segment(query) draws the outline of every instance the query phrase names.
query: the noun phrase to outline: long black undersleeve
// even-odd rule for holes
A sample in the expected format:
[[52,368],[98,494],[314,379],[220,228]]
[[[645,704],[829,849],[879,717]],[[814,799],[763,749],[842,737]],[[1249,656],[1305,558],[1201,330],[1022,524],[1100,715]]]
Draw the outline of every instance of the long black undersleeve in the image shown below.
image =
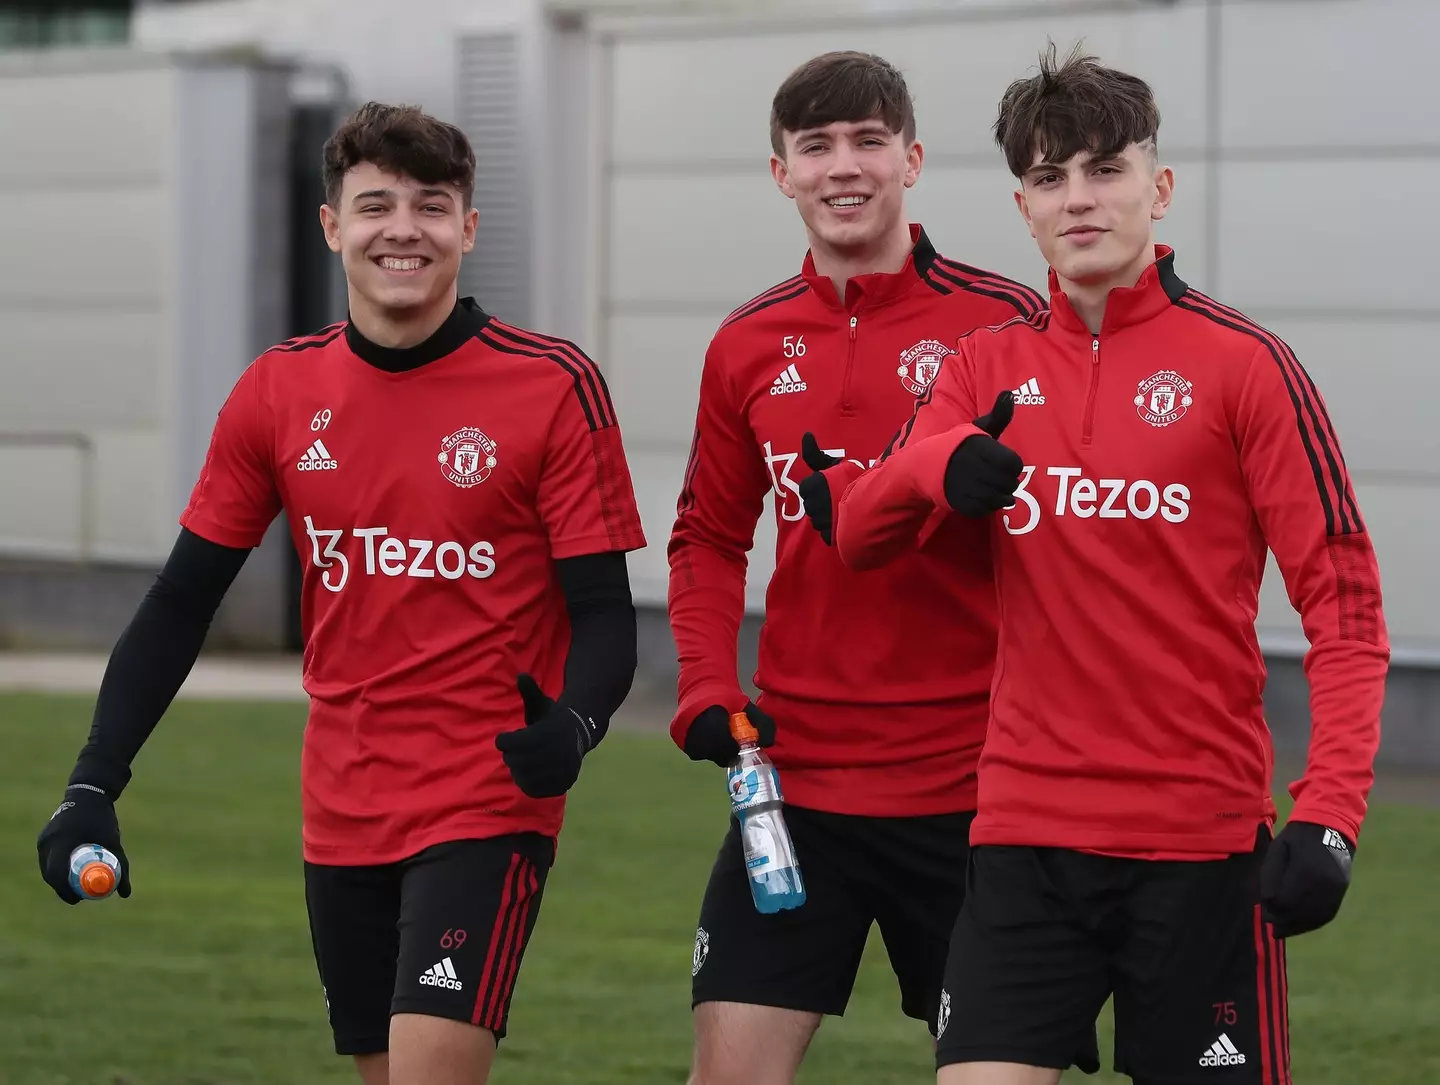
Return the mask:
[[562,559],[555,563],[571,624],[571,642],[566,662],[563,694],[559,699],[605,727],[630,692],[637,664],[637,631],[625,553],[609,552]]
[[248,556],[250,550],[219,546],[183,528],[164,566],[112,650],[98,695],[89,738],[68,781],[101,787],[114,800],[129,782],[131,763],[185,681],[200,652],[212,620],[222,600]]

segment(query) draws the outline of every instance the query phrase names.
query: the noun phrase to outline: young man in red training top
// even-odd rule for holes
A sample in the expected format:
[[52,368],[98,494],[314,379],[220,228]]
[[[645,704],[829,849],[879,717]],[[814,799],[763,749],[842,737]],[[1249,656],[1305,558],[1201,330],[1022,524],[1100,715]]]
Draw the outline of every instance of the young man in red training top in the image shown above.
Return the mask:
[[[100,690],[92,731],[59,808],[38,840],[44,880],[73,904],[64,869],[72,847],[94,841],[124,857],[113,804],[130,778],[130,764],[193,665],[215,610],[247,555],[283,509],[304,565],[305,686],[312,699],[302,762],[304,872],[310,926],[337,1052],[353,1055],[365,1085],[479,1085],[486,1080],[553,855],[567,791],[629,689],[637,658],[625,553],[644,544],[616,418],[600,372],[572,343],[509,326],[456,295],[460,256],[474,245],[474,155],[463,133],[412,108],[367,104],[325,146],[323,230],[346,268],[350,320],[267,351],[243,373],[223,407],[171,557],[115,649]],[[128,860],[120,895],[129,896]]]
[[[751,900],[737,827],[730,824],[704,895],[693,959],[695,1054],[691,1081],[700,1085],[789,1085],[822,1015],[844,1012],[869,929],[878,922],[900,985],[902,1012],[934,1024],[946,945],[961,898],[976,762],[985,727],[994,643],[994,595],[983,527],[956,518],[932,551],[878,574],[854,575],[804,522],[805,470],[844,458],[867,464],[878,456],[961,333],[1041,309],[1038,294],[1017,283],[943,259],[905,215],[904,194],[920,175],[922,160],[910,97],[901,74],[879,57],[836,52],[810,60],[787,78],[773,99],[771,168],[777,185],[797,205],[811,246],[799,273],[735,310],[712,339],[704,364],[694,442],[670,542],[669,614],[680,657],[679,708],[670,733],[691,758],[727,765],[737,752],[726,718],[745,708],[780,770],[808,901],[798,910],[762,916]],[[742,619],[747,553],[767,493],[773,490],[779,534],[756,675],[759,704],[748,704],[737,674],[737,633]],[[875,635],[848,655],[828,651],[836,628],[852,627],[857,613],[869,618]],[[950,553],[971,554],[970,576],[937,575]]]
[[[1373,775],[1388,655],[1376,561],[1322,397],[1285,343],[1239,313],[1187,287],[1151,231],[1171,203],[1173,172],[1157,164],[1158,111],[1146,83],[1077,55],[1057,64],[1053,49],[1036,77],[1015,82],[1003,96],[994,133],[1020,186],[1017,205],[1050,266],[1051,311],[964,337],[886,458],[845,490],[833,529],[844,561],[865,569],[955,520],[992,526],[1001,619],[990,727],[981,760],[969,890],[951,944],[938,1050],[940,1085],[1053,1085],[1109,994],[1115,997],[1117,1066],[1142,1085],[1289,1085],[1284,939],[1327,924],[1341,905]],[[1261,705],[1265,672],[1254,629],[1267,548],[1274,553],[1309,640],[1312,734],[1308,763],[1287,825],[1272,841],[1272,748]],[[993,403],[985,432],[970,421]]]

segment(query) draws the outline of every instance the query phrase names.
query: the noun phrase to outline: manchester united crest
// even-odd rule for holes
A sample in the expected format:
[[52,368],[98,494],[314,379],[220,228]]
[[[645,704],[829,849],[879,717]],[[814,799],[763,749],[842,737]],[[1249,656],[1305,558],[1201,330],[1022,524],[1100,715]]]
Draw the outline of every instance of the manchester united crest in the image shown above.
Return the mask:
[[1141,418],[1153,426],[1160,428],[1169,426],[1184,416],[1193,403],[1193,386],[1174,370],[1162,370],[1140,382],[1133,401]]
[[935,340],[924,340],[903,352],[900,357],[901,363],[897,371],[903,386],[914,395],[919,396],[925,393],[935,378],[945,358],[955,352],[944,344]]
[[464,427],[444,439],[438,458],[441,471],[448,480],[458,487],[469,488],[484,482],[498,463],[495,456],[496,444],[477,428]]

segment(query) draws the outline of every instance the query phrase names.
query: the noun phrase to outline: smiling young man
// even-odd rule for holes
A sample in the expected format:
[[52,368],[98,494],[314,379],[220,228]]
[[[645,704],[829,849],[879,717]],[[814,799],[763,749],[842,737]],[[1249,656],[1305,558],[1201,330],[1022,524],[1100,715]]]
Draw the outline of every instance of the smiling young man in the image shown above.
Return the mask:
[[[940,257],[923,231],[906,220],[905,193],[919,178],[924,157],[903,76],[878,56],[831,52],[799,66],[773,96],[771,173],[781,193],[796,203],[810,245],[800,272],[733,311],[715,334],[705,357],[693,445],[670,543],[669,614],[680,657],[679,706],[670,733],[691,758],[726,765],[738,751],[726,723],[730,712],[747,709],[780,771],[808,900],[797,910],[762,916],[751,899],[737,826],[731,821],[703,898],[693,960],[694,1085],[789,1085],[824,1014],[843,1014],[871,926],[878,923],[900,986],[902,1012],[935,1027],[947,940],[961,899],[977,757],[984,732],[994,647],[994,596],[983,529],[957,519],[940,532],[932,549],[877,575],[848,572],[827,544],[825,477],[806,471],[842,458],[841,473],[873,462],[928,385],[956,338],[973,328],[1040,311],[1039,295],[1018,283]],[[743,616],[747,553],[769,492],[774,494],[778,540],[757,670],[758,704],[749,704],[738,679],[737,634]],[[853,629],[858,617],[867,632],[853,654],[830,651],[838,630]],[[822,531],[805,524],[807,505]]]
[[194,664],[219,601],[275,516],[284,510],[303,565],[304,683],[311,700],[302,758],[303,857],[310,928],[337,1052],[353,1055],[365,1085],[484,1085],[554,854],[566,793],[628,691],[636,664],[636,638],[625,553],[644,544],[614,408],[596,365],[571,343],[508,325],[456,295],[460,258],[474,246],[474,155],[462,132],[413,108],[369,103],[347,120],[325,146],[323,232],[347,273],[349,320],[266,351],[240,377],[221,411],[173,553],[113,652],[98,698],[91,735],[37,847],[44,880],[73,904],[65,864],[78,843],[101,843],[125,861],[121,896],[131,890],[114,804],[131,777],[131,763]]
[[[1145,82],[1077,54],[1060,64],[1051,50],[1036,76],[1013,83],[1001,101],[995,135],[1020,186],[1016,202],[1050,269],[1051,311],[963,338],[884,460],[843,492],[834,526],[838,551],[855,568],[873,568],[956,519],[991,525],[1000,605],[999,655],[972,839],[970,884],[945,971],[951,1014],[938,1042],[939,1085],[1054,1085],[1109,995],[1114,995],[1117,1067],[1141,1085],[1289,1085],[1285,939],[1327,924],[1340,909],[1372,779],[1389,654],[1376,561],[1321,394],[1283,340],[1185,284],[1152,230],[1172,202],[1173,172],[1157,162],[1158,109]],[[1274,554],[1309,641],[1311,752],[1287,825],[1273,840],[1272,749],[1261,702],[1266,674],[1254,627],[1267,549]],[[1012,392],[1039,384],[1043,402]]]

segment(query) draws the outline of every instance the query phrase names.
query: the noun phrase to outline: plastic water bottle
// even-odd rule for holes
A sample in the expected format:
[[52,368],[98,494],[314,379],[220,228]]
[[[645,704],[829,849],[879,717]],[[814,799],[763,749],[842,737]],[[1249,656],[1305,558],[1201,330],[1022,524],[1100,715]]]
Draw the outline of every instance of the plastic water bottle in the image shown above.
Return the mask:
[[799,907],[806,901],[806,895],[798,862],[783,814],[783,797],[776,768],[758,744],[758,734],[743,711],[730,716],[730,730],[740,747],[739,755],[729,768],[728,782],[732,811],[739,822],[744,856],[755,906],[759,912],[768,914]]
[[98,900],[110,896],[119,885],[120,862],[117,856],[106,848],[94,844],[79,846],[72,851],[69,864],[69,883],[73,891],[83,899]]

